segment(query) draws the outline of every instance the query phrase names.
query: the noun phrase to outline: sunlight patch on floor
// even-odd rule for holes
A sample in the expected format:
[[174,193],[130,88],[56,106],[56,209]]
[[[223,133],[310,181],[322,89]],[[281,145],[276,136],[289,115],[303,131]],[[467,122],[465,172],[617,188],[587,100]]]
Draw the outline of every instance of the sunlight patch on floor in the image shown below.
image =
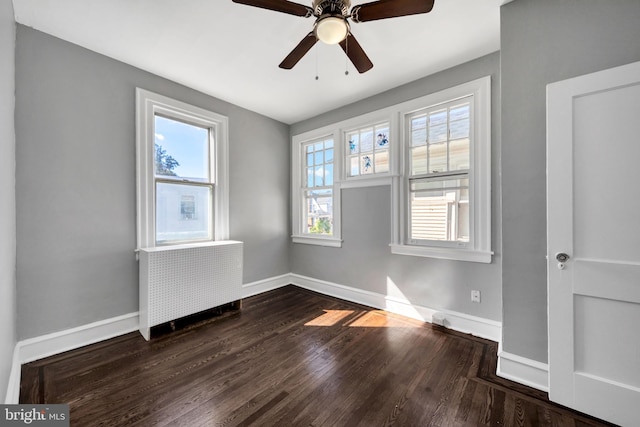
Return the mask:
[[348,324],[349,327],[357,327],[402,328],[418,328],[423,326],[423,322],[394,315],[381,310],[375,310],[373,311],[369,311]]
[[353,327],[393,328],[414,328],[423,326],[423,322],[413,319],[380,310],[362,311],[356,312],[352,310],[332,310],[324,309],[323,314],[306,323],[305,326],[326,327],[337,325],[344,320],[356,314],[352,320],[345,322],[344,326]]
[[325,313],[312,320],[306,323],[305,326],[332,326],[354,313],[354,311],[350,310],[323,310]]

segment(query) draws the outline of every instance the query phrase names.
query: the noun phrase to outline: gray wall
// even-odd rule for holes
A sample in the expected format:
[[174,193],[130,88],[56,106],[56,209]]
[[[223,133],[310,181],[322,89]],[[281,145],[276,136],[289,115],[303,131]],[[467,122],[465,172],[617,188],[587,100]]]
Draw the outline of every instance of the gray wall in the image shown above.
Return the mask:
[[244,283],[289,273],[288,246],[289,202],[289,157],[288,126],[29,28],[18,25],[16,47],[16,100],[17,288],[18,338],[24,339],[132,312],[138,311],[138,268],[133,251],[135,247],[135,88],[139,87],[229,116],[230,159],[230,238],[245,241]]
[[16,313],[15,302],[16,280],[15,272],[16,252],[15,227],[15,142],[14,119],[14,83],[15,79],[14,66],[15,26],[13,9],[11,1],[0,1],[0,65],[0,123],[0,207],[0,265],[0,403],[5,402],[5,394],[12,364],[13,351],[16,341]]
[[[390,254],[391,224],[390,186],[383,186],[342,190],[342,248],[330,248],[292,243],[291,263],[293,272],[303,275],[385,295],[404,296],[414,304],[439,309],[446,309],[494,320],[501,320],[501,271],[502,257],[500,231],[500,181],[499,176],[500,126],[499,52],[462,65],[413,82],[300,123],[291,126],[291,135],[297,134],[435,92],[488,75],[492,76],[492,160],[494,167],[492,173],[492,246],[496,254],[492,264],[484,264],[395,255]],[[479,289],[482,293],[482,304],[470,303],[470,289]],[[386,287],[389,278],[402,295]]]
[[517,0],[502,7],[501,18],[502,138],[503,302],[503,347],[505,351],[543,362],[547,362],[546,245],[546,149],[545,89],[548,83],[640,60],[640,1],[636,0]]

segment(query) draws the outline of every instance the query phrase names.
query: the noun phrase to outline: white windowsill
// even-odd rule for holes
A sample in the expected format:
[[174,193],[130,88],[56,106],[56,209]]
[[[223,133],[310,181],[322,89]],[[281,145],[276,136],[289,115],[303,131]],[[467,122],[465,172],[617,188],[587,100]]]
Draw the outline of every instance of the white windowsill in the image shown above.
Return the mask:
[[444,248],[432,247],[416,246],[396,244],[391,244],[390,246],[392,254],[402,255],[417,256],[433,258],[463,261],[483,263],[491,264],[493,252],[491,251],[480,251],[464,249]]
[[331,237],[319,237],[307,235],[293,235],[291,240],[295,243],[298,243],[315,245],[331,247],[342,247],[342,240]]
[[141,248],[137,251],[158,252],[174,250],[187,249],[203,247],[220,246],[242,243],[234,240],[219,240],[217,241],[193,242],[180,244],[164,245],[147,248]]

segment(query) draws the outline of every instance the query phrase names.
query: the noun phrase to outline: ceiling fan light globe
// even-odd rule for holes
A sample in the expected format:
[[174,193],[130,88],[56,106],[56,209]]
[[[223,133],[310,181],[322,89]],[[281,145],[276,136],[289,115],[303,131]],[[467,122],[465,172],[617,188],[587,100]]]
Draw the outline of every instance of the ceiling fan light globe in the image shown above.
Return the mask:
[[340,43],[341,41],[345,39],[348,33],[348,27],[345,19],[338,17],[327,17],[320,20],[315,27],[315,33],[317,38],[323,42],[331,45]]

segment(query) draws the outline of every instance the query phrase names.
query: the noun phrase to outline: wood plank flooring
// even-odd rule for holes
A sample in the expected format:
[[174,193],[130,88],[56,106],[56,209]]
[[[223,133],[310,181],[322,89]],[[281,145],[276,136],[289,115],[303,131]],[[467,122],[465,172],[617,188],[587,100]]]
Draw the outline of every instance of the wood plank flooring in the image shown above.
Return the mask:
[[496,343],[322,295],[291,286],[243,300],[243,309],[238,314],[193,325],[146,342],[137,332],[24,365],[22,369],[21,403],[70,403],[71,426],[456,426],[603,426],[608,424],[550,403],[544,393],[496,377]]

